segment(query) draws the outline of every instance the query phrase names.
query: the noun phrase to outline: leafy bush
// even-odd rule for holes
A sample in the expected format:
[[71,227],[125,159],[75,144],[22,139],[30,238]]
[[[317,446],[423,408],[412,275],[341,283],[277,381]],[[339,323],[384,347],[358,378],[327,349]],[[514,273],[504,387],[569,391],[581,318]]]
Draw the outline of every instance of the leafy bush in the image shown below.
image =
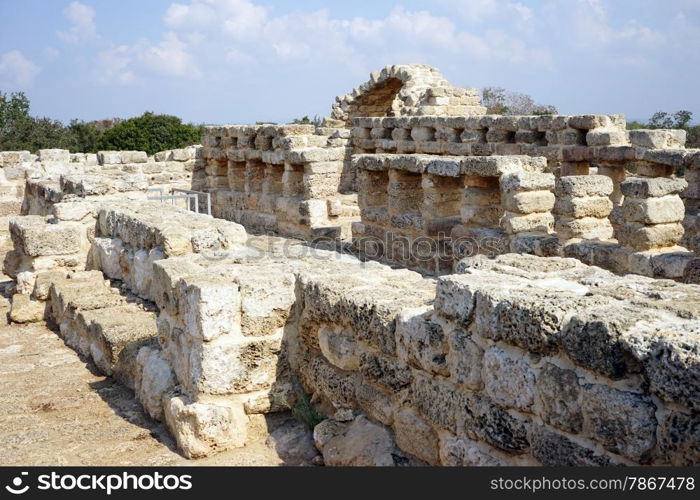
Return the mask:
[[180,118],[168,115],[157,115],[151,112],[146,112],[142,116],[128,119],[118,123],[112,128],[104,132],[98,143],[98,149],[105,150],[139,150],[146,151],[149,155],[163,150],[179,148],[199,143],[202,133],[202,128],[191,124],[183,124]]

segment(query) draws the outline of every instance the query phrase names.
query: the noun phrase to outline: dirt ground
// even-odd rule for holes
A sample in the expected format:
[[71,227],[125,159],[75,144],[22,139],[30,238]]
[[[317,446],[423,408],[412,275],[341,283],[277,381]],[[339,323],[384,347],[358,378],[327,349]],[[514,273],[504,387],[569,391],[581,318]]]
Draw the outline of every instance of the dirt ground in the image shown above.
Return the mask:
[[141,409],[132,392],[100,374],[42,323],[22,325],[7,325],[5,319],[9,306],[8,300],[0,296],[0,465],[40,465],[51,466],[86,465],[142,466],[199,465],[243,465],[252,466],[299,465],[298,461],[284,460],[266,441],[268,432],[296,425],[286,413],[262,419],[252,442],[245,447],[198,460],[188,460],[178,453],[173,440],[164,426],[149,419]]

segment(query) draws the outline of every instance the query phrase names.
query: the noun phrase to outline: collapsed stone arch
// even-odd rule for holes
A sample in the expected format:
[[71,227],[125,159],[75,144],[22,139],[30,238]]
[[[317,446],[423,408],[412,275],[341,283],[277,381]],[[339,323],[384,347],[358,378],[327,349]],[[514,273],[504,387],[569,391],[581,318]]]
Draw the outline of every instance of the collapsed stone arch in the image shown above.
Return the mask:
[[459,116],[485,114],[486,109],[481,106],[477,89],[456,87],[449,83],[437,69],[426,65],[408,64],[410,65],[391,65],[370,74],[370,79],[348,94],[337,97],[332,109],[331,118],[342,122],[347,126],[352,126],[352,120],[357,117],[407,116],[416,115]]

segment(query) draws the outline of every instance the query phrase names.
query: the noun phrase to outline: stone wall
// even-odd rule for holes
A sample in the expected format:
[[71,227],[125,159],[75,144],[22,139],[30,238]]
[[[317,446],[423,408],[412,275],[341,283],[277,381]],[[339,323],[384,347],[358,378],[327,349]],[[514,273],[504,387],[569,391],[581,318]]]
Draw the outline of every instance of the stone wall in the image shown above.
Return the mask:
[[484,115],[487,109],[481,106],[477,90],[473,88],[463,88],[455,87],[445,80],[439,71],[429,66],[421,65],[390,65],[379,71],[371,73],[369,81],[354,89],[351,93],[337,97],[332,107],[331,119],[350,127],[354,118],[361,117],[416,115],[457,116],[476,115]]
[[[464,273],[440,278],[436,292],[417,286],[408,276],[377,283],[368,295],[359,277],[301,276],[298,297],[302,309],[299,317],[300,369],[305,386],[337,413],[368,414],[375,428],[389,428],[397,446],[405,453],[433,465],[602,465],[648,463],[679,465],[697,463],[697,411],[697,374],[698,287],[657,282],[631,276],[623,279],[571,259],[527,257],[510,254],[492,260],[472,259],[459,265]],[[334,437],[324,443],[324,457],[331,459],[358,425],[368,426],[362,419],[332,424]],[[335,463],[347,465],[377,465],[382,456],[376,452],[371,458],[347,454]],[[649,297],[662,288],[672,295],[674,300],[658,301]]]
[[320,237],[339,238],[348,236],[349,224],[356,212],[356,197],[352,194],[344,194],[354,183],[354,174],[349,169],[349,163],[346,159],[347,130],[317,129],[312,125],[292,125],[227,126],[206,128],[203,140],[206,178],[204,187],[212,194],[213,211],[216,216],[238,222],[253,230],[271,232],[308,239]]

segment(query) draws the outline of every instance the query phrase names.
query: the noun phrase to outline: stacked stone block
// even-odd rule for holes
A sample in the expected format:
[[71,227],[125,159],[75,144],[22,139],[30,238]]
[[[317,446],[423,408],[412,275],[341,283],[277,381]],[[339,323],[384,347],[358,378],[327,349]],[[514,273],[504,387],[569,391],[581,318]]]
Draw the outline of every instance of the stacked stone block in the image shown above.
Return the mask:
[[553,191],[555,183],[555,177],[552,173],[532,172],[523,171],[502,175],[499,180],[502,204],[505,210],[501,224],[510,238],[510,251],[541,255],[548,255],[556,251],[556,244],[552,249],[554,218],[551,213],[555,203],[555,197]]
[[256,231],[272,231],[309,240],[320,237],[342,237],[347,231],[346,220],[356,214],[354,195],[342,194],[347,184],[354,184],[354,175],[348,171],[344,146],[347,140],[341,131],[330,129],[317,129],[312,125],[292,125],[275,126],[228,126],[207,128],[204,138],[203,156],[205,160],[206,188],[213,195],[213,208],[215,215],[239,222]]
[[336,97],[336,101],[333,105],[330,119],[340,125],[352,125],[352,118],[359,117],[418,115],[451,116],[483,115],[487,110],[481,105],[477,90],[473,88],[460,88],[450,85],[435,68],[423,65],[391,65],[370,74],[370,80],[356,88],[349,94]]
[[584,175],[580,176],[566,176],[556,179],[556,202],[552,210],[557,216],[555,228],[558,237],[564,243],[574,240],[587,240],[610,241],[613,236],[613,227],[608,217],[614,206],[609,198],[613,191],[613,182],[609,177],[602,175]]
[[644,178],[639,177],[626,179],[620,186],[625,197],[622,206],[624,224],[619,231],[618,238],[621,245],[633,252],[630,256],[630,271],[641,274],[673,278],[679,278],[683,276],[686,264],[693,258],[693,254],[679,245],[684,235],[683,220],[685,216],[685,207],[680,195],[687,186],[687,181],[679,178]]

